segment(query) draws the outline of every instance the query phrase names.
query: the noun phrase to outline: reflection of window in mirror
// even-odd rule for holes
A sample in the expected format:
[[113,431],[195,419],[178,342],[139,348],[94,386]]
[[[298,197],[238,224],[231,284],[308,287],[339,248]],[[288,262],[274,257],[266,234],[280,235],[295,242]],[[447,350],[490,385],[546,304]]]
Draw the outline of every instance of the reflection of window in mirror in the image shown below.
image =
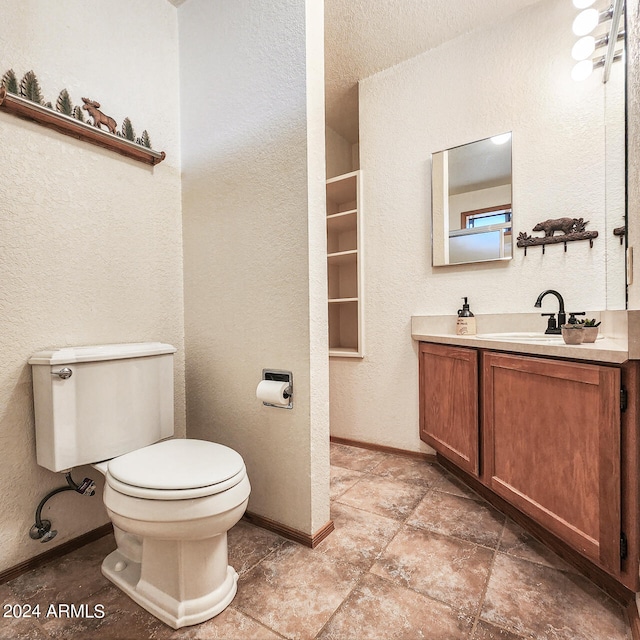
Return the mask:
[[432,154],[432,256],[434,266],[460,264],[494,260],[509,260],[512,256],[512,199],[511,134],[507,133]]
[[[461,229],[471,229],[488,226],[496,224],[503,224],[511,222],[511,204],[507,204],[499,206],[469,211],[461,212]],[[506,232],[510,233],[510,227]]]

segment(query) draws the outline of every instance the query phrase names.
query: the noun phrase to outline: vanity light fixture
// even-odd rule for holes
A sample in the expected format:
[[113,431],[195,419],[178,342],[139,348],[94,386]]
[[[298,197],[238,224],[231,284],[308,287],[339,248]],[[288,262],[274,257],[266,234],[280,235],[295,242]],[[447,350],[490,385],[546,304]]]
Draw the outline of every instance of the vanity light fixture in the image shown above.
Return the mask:
[[[609,35],[605,35],[596,40],[593,36],[586,36],[579,39],[574,45],[572,49],[572,56],[576,61],[584,60],[592,56],[595,50],[608,45],[609,43]],[[617,39],[619,41],[624,39],[624,30],[618,34]]]
[[578,14],[574,20],[572,28],[575,35],[580,36],[585,36],[589,34],[601,23],[611,19],[614,10],[611,8],[601,12],[594,8],[589,8]]
[[[576,81],[582,81],[589,77],[595,68],[603,67],[603,82],[607,82],[609,77],[611,64],[616,60],[623,59],[623,50],[615,50],[618,40],[624,40],[624,31],[620,31],[620,21],[624,7],[624,0],[616,0],[607,10],[599,12],[594,8],[587,8],[576,17],[573,23],[573,32],[579,36],[583,36],[573,45],[572,56],[577,62],[572,71],[571,76]],[[598,25],[611,20],[608,34],[602,36],[598,38],[589,35]],[[595,0],[573,0],[573,4],[578,8],[589,7]],[[596,49],[607,46],[606,54],[599,58],[590,59]]]
[[[595,37],[588,35],[577,40],[572,49],[572,57],[578,61],[584,60],[591,57],[597,47]],[[607,43],[605,41],[598,46],[602,46]],[[599,39],[599,43],[607,37]]]
[[[574,81],[582,81],[586,79],[590,76],[594,69],[601,67],[605,67],[606,60],[604,55],[600,58],[594,60],[588,59],[577,62],[572,71],[571,76]],[[612,61],[617,61],[623,59],[623,51],[617,51],[614,55]]]
[[571,72],[571,76],[574,81],[581,81],[585,80],[590,76],[594,69],[594,62],[590,59],[584,59],[575,64]]

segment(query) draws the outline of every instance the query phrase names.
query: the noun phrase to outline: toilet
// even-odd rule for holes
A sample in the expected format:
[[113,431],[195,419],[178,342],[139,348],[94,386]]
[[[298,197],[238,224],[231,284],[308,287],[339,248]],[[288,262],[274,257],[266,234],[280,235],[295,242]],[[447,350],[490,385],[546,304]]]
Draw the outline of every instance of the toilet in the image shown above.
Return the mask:
[[220,444],[192,439],[169,439],[174,433],[173,396],[173,346],[157,342],[73,347],[38,352],[29,359],[33,375],[37,463],[55,473],[90,463],[105,475],[104,504],[113,524],[117,547],[102,563],[103,574],[142,607],[175,629],[205,621],[223,611],[236,595],[238,575],[227,559],[227,532],[245,513],[251,488],[243,459],[236,451]]

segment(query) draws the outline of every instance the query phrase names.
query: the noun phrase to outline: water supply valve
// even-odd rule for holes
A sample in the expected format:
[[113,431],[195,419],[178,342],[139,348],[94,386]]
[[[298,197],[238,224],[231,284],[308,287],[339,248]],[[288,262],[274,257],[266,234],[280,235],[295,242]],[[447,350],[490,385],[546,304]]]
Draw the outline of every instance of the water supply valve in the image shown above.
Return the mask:
[[34,540],[39,540],[43,543],[50,541],[57,535],[57,530],[51,529],[51,522],[45,519],[41,519],[30,528],[29,534],[30,538]]
[[95,495],[96,490],[96,486],[94,481],[89,478],[85,478],[80,484],[75,487],[75,491],[82,495],[91,496]]
[[45,543],[53,539],[57,534],[57,530],[50,529],[50,530],[46,532],[42,535],[41,542],[41,543]]
[[95,482],[89,478],[85,478],[79,485],[73,480],[70,471],[65,473],[66,485],[55,489],[49,492],[40,502],[36,510],[35,517],[35,522],[30,529],[29,534],[30,538],[34,540],[39,540],[43,543],[50,541],[58,534],[57,530],[53,529],[50,521],[42,518],[42,510],[47,501],[55,495],[62,492],[73,490],[81,495],[90,496],[95,495],[96,489]]

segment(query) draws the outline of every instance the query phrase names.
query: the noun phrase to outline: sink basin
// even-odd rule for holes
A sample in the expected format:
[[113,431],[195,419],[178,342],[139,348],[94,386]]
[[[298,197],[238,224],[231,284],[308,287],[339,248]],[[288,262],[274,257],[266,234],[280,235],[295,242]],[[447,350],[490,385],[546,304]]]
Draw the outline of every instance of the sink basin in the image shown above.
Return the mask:
[[495,333],[479,334],[475,337],[479,339],[502,341],[525,342],[561,343],[564,343],[562,335],[557,335],[545,334],[542,332],[506,332],[504,333]]
[[[557,344],[563,344],[564,342],[562,335],[545,334],[542,332],[507,332],[503,333],[489,333],[475,335],[479,339],[500,341],[523,342]],[[604,336],[598,335],[598,341]]]

